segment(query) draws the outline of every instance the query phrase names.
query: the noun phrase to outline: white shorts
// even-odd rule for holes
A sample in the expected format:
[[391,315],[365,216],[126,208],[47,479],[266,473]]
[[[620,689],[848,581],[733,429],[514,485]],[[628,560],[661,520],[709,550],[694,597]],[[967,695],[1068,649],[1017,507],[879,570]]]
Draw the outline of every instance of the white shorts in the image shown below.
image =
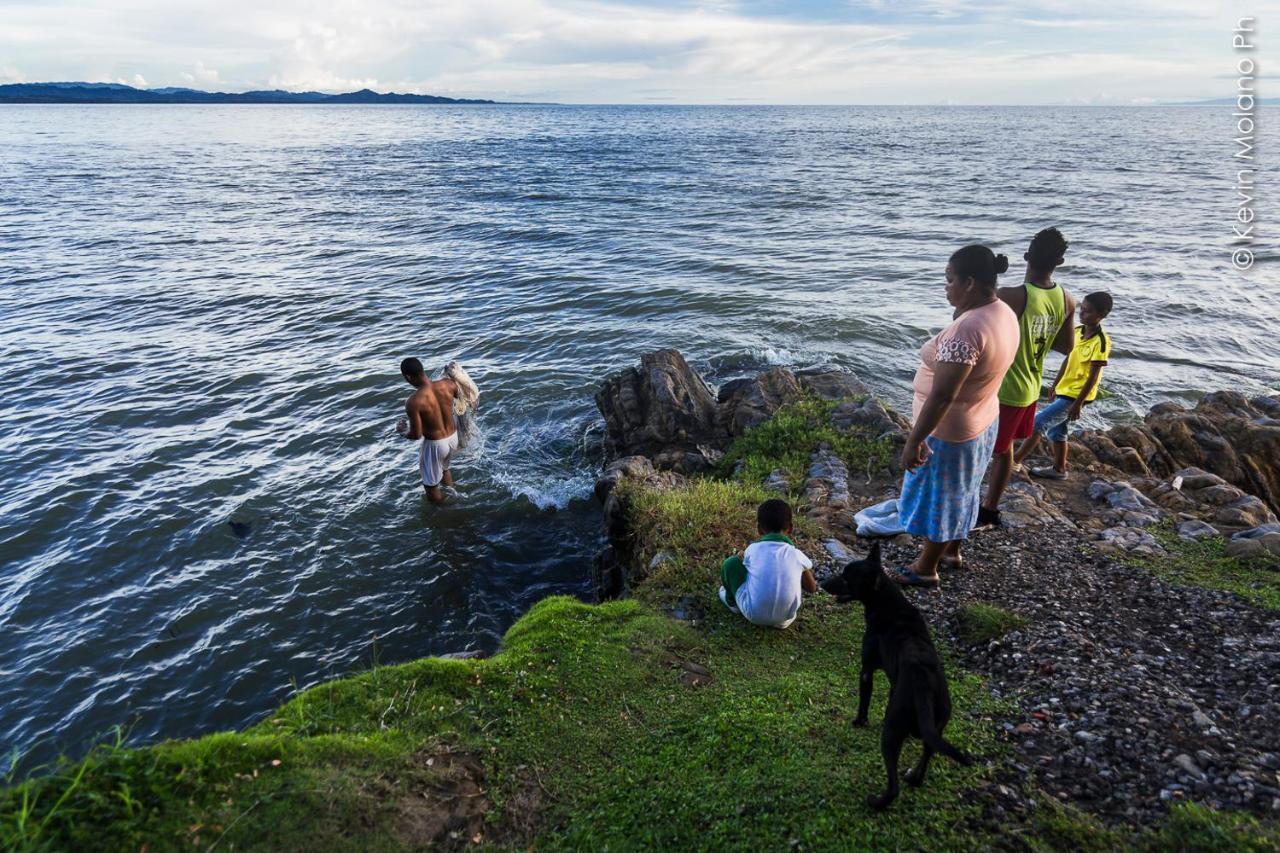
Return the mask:
[[423,439],[420,448],[420,471],[423,484],[430,489],[440,485],[445,472],[449,470],[449,463],[452,456],[458,449],[458,435],[457,432],[446,438],[438,440]]

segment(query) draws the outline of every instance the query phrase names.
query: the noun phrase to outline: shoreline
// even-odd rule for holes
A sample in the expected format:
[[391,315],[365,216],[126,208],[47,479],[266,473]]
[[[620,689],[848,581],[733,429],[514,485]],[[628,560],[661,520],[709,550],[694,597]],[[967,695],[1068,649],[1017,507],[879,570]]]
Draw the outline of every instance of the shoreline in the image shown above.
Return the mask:
[[[591,606],[553,596],[520,617],[493,658],[427,658],[339,679],[302,692],[263,722],[240,732],[102,751],[6,792],[0,827],[11,834],[21,791],[37,797],[26,818],[39,839],[107,838],[162,846],[355,844],[561,846],[615,832],[662,843],[745,844],[823,846],[856,830],[872,843],[982,846],[1015,829],[1042,843],[1082,838],[1087,849],[1194,839],[1196,832],[1225,832],[1238,841],[1280,842],[1267,774],[1280,770],[1265,722],[1280,712],[1265,702],[1240,717],[1241,693],[1280,661],[1280,652],[1253,640],[1280,625],[1280,573],[1269,572],[1253,603],[1230,591],[1164,580],[1187,551],[1189,573],[1209,554],[1247,579],[1271,558],[1240,545],[1246,564],[1229,555],[1221,531],[1183,539],[1176,528],[1193,520],[1231,532],[1274,513],[1266,501],[1210,471],[1165,474],[1182,454],[1206,451],[1191,428],[1227,430],[1238,395],[1209,395],[1196,410],[1157,407],[1142,428],[1126,424],[1086,439],[1072,464],[1094,470],[1050,490],[1020,481],[1008,496],[1016,529],[974,539],[975,569],[945,582],[942,596],[915,596],[942,648],[956,696],[955,735],[989,760],[971,772],[949,767],[883,817],[860,809],[862,793],[881,783],[876,733],[850,730],[853,661],[862,615],[819,594],[805,599],[797,625],[772,634],[736,622],[715,604],[710,559],[750,536],[746,520],[759,497],[778,487],[805,508],[798,541],[826,573],[863,547],[848,528],[852,511],[896,487],[889,447],[902,421],[850,373],[793,374],[781,367],[698,398],[695,374],[679,376],[671,372],[702,404],[664,415],[656,406],[636,410],[641,425],[672,424],[669,436],[650,433],[645,455],[628,454],[626,431],[611,433],[616,461],[597,485],[613,555],[596,562],[597,584],[628,599]],[[1125,719],[1051,702],[1065,681],[1132,680],[1138,696],[1189,673],[1192,708],[1166,702],[1145,726],[1180,749],[1170,757],[1162,741],[1123,757]],[[1256,459],[1280,447],[1280,424],[1236,417],[1237,440],[1200,460],[1269,489]],[[1099,760],[1119,749],[1109,766],[1134,812],[1095,807]],[[1015,621],[977,642],[964,624],[975,602],[1003,608]],[[1150,643],[1169,645],[1185,635],[1182,619],[1170,629],[1168,609],[1210,620],[1188,626],[1196,648],[1155,663]],[[789,773],[805,770],[827,805],[777,793]],[[1194,692],[1222,675],[1209,664],[1234,654],[1233,680],[1207,699]],[[793,441],[838,441],[789,454],[761,438],[773,430]],[[756,734],[798,721],[804,737],[760,740]],[[609,421],[608,400],[626,397],[611,377],[598,397]],[[727,794],[705,786],[724,778],[741,780],[742,790]],[[1253,768],[1225,766],[1248,743]],[[1179,799],[1224,808],[1218,811],[1169,806]],[[847,825],[824,824],[820,816],[833,810]],[[880,687],[872,715],[878,721],[887,689]],[[1079,618],[1056,612],[1070,599]],[[807,817],[795,823],[777,801]],[[1117,612],[1144,625],[1136,634]],[[1159,828],[1135,829],[1160,814]],[[1213,800],[1228,788],[1242,797]],[[1179,489],[1159,490],[1180,475]]]

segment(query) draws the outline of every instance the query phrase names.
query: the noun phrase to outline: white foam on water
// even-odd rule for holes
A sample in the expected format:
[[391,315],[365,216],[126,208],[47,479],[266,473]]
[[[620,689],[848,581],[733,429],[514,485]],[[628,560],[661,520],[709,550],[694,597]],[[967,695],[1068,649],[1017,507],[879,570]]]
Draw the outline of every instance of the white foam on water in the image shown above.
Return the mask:
[[[596,477],[596,466],[590,462],[588,450],[590,443],[585,437],[591,421],[583,416],[564,420],[525,424],[511,430],[499,440],[493,441],[487,455],[492,481],[516,498],[525,498],[542,510],[563,510],[573,501],[587,498],[591,495]],[[483,441],[479,441],[478,453],[486,447]]]
[[776,366],[781,365],[789,365],[796,361],[794,353],[786,348],[776,348],[767,346],[763,348],[752,348],[751,352],[753,356],[767,364]]
[[580,471],[560,480],[544,478],[536,482],[525,482],[518,476],[495,475],[495,481],[502,485],[516,498],[525,498],[541,510],[564,510],[572,501],[586,499],[591,495],[596,477],[589,471]]

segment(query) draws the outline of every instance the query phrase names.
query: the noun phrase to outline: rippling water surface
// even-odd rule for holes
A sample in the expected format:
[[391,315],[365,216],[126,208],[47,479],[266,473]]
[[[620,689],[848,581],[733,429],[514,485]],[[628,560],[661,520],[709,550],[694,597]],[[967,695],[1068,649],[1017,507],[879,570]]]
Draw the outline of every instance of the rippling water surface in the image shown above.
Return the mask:
[[[1109,396],[1089,416],[1096,422],[1133,417],[1155,401],[1224,386],[1260,391],[1280,375],[1275,248],[1247,275],[1226,265],[1235,200],[1228,114],[1212,109],[1127,109],[29,106],[0,108],[0,684],[0,746],[42,761],[126,722],[140,741],[245,725],[301,687],[369,664],[495,646],[507,625],[547,593],[587,594],[589,561],[600,540],[597,509],[588,501],[599,428],[591,397],[600,377],[656,347],[676,346],[717,379],[773,364],[842,364],[868,377],[891,401],[904,402],[917,346],[948,319],[941,273],[950,250],[981,240],[1017,259],[1037,228],[1057,223],[1073,243],[1060,280],[1078,293],[1106,287],[1117,296]],[[462,499],[440,509],[427,505],[415,480],[415,450],[392,432],[405,395],[396,365],[410,353],[434,367],[459,358],[483,389],[482,443],[456,469]]]

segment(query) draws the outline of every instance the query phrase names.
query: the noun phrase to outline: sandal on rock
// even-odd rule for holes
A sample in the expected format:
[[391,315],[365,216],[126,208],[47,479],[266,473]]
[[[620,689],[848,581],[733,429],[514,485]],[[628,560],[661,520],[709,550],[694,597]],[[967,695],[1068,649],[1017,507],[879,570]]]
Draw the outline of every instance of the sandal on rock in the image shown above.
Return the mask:
[[906,566],[897,566],[889,569],[888,576],[894,582],[902,586],[919,587],[929,589],[937,589],[941,586],[939,578],[925,578],[919,575],[913,570]]
[[1001,516],[999,510],[990,510],[980,505],[977,518],[971,532],[975,532],[998,529],[1002,527]]
[[1037,478],[1056,480],[1064,480],[1068,479],[1068,474],[1051,467],[1040,467],[1030,469],[1030,475]]

